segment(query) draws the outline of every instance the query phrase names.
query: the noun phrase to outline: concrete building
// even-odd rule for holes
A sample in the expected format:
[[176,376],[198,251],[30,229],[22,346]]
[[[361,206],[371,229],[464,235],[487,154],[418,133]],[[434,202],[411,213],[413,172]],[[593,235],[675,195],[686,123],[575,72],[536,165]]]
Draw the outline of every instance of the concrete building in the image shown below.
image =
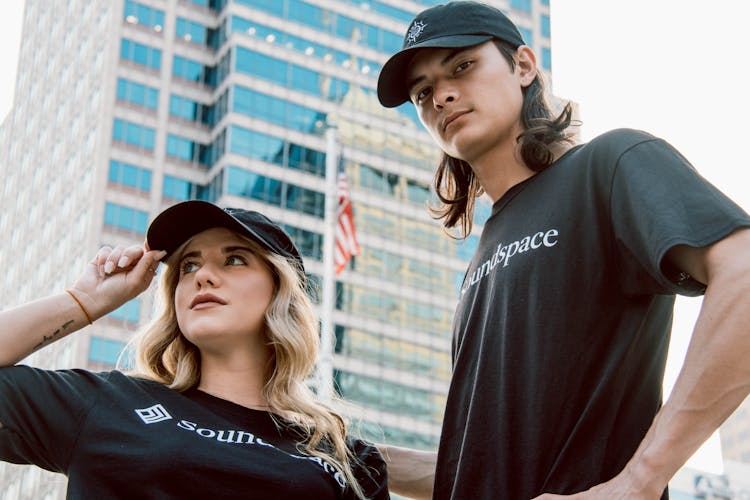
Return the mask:
[[[334,377],[341,394],[350,403],[341,408],[366,438],[420,448],[436,447],[449,375],[451,317],[465,265],[477,241],[474,235],[462,244],[445,237],[425,209],[437,152],[409,105],[392,110],[380,108],[374,90],[379,69],[390,53],[397,51],[410,18],[434,1],[356,0],[27,0],[14,107],[0,129],[0,162],[3,172],[0,258],[6,273],[0,301],[6,307],[67,288],[99,246],[141,242],[149,220],[162,208],[192,197],[261,211],[283,224],[302,250],[312,282],[321,275],[323,203],[326,123],[337,123],[362,252],[336,280]],[[82,367],[95,370],[111,370],[131,333],[151,314],[151,296],[147,293],[82,331],[29,357],[24,363],[51,368]],[[52,499],[64,497],[65,478],[30,466],[0,466],[1,499]],[[545,69],[551,69],[549,8],[547,0],[492,1],[518,21]],[[479,221],[489,206],[480,203]]]

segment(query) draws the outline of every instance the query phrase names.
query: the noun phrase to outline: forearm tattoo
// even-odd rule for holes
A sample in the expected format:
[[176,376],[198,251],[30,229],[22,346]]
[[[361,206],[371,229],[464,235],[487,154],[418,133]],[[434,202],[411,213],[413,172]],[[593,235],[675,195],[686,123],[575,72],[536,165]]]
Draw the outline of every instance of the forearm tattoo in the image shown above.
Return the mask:
[[67,320],[62,326],[58,328],[48,336],[44,334],[42,341],[33,348],[34,352],[51,343],[55,341],[60,336],[66,332],[70,325],[74,323],[74,320]]

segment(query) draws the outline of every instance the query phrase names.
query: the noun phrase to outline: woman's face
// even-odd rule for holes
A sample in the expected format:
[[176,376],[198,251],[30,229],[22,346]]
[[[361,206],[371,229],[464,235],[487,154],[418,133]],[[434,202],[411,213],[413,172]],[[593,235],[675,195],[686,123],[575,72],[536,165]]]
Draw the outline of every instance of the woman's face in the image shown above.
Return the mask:
[[180,330],[186,338],[203,352],[211,349],[221,353],[233,349],[264,345],[264,315],[274,296],[274,279],[266,261],[256,253],[246,239],[225,228],[213,228],[202,232],[191,239],[184,248],[177,264],[179,275],[174,299],[177,319]]

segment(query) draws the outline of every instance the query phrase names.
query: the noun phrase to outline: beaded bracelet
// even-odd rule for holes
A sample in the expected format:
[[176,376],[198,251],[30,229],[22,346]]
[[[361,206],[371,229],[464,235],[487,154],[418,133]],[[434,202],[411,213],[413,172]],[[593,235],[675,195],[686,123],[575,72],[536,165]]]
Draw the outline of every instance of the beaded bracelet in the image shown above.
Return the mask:
[[66,291],[75,301],[80,307],[81,309],[84,313],[89,323],[89,324],[93,324],[93,321],[91,317],[86,309],[82,303],[75,295],[70,289],[66,289]]

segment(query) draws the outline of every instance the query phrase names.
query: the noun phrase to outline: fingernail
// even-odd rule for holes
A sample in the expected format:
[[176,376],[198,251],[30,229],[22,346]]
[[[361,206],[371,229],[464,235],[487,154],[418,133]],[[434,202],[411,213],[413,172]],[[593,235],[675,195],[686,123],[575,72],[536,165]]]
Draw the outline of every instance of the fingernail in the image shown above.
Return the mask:
[[155,254],[155,258],[156,260],[160,260],[165,257],[167,252],[162,250]]
[[108,274],[110,273],[114,270],[115,266],[114,262],[110,261],[107,261],[104,268],[105,273]]
[[122,268],[126,267],[130,264],[131,260],[128,256],[122,256],[118,262],[118,267]]

